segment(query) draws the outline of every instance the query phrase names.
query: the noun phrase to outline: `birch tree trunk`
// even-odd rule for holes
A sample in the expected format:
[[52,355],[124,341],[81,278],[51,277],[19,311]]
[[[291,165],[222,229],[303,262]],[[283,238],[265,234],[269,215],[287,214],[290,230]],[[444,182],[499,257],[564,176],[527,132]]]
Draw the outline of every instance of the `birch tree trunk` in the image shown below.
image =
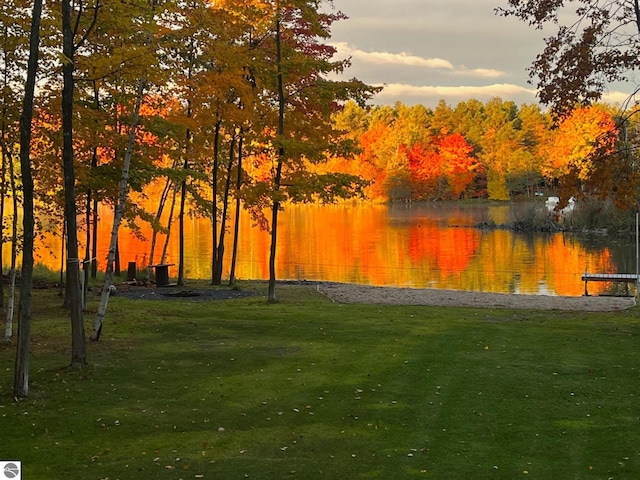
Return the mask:
[[128,191],[129,173],[131,161],[139,119],[139,113],[146,86],[146,79],[140,78],[138,83],[138,87],[133,118],[131,123],[127,148],[125,152],[124,160],[119,185],[119,199],[115,210],[109,248],[104,282],[101,294],[101,297],[90,338],[93,341],[98,341],[100,337],[110,295],[113,277],[113,264],[115,259],[118,235],[119,228],[123,218]]

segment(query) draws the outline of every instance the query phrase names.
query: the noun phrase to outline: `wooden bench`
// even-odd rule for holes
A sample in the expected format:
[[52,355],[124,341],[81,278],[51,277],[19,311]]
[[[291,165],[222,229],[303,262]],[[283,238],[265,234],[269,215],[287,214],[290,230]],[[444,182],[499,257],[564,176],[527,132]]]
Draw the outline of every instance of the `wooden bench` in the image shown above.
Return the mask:
[[640,277],[636,274],[614,273],[609,274],[605,273],[590,273],[586,272],[582,275],[582,279],[585,283],[585,296],[589,296],[587,286],[589,281],[605,282],[630,283],[638,283]]
[[156,285],[159,287],[163,287],[170,286],[169,279],[168,268],[176,264],[157,264],[155,265],[149,265],[150,268],[154,268],[155,272]]

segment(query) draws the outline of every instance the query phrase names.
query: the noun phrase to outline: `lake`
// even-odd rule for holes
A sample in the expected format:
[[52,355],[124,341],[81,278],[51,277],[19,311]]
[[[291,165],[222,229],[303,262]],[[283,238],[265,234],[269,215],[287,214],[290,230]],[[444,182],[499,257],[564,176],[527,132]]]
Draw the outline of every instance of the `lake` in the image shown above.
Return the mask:
[[[635,242],[619,243],[605,237],[586,239],[570,234],[524,234],[505,229],[478,229],[473,226],[484,220],[504,225],[510,217],[510,204],[484,204],[431,203],[392,206],[368,204],[319,206],[315,205],[288,206],[280,213],[277,279],[344,282],[386,286],[399,286],[511,293],[578,296],[584,293],[584,285],[580,277],[585,271],[601,273],[636,273]],[[240,279],[268,279],[269,235],[253,225],[249,215],[242,213],[236,277]],[[211,277],[211,226],[209,220],[188,218],[186,222],[185,274],[187,278],[206,279]],[[124,227],[120,235],[120,256],[123,269],[134,260],[140,269],[148,264],[150,242],[138,238]],[[60,239],[48,235],[37,251],[37,260],[56,270],[60,267]],[[101,211],[98,262],[103,269],[112,220],[109,210]],[[178,263],[177,221],[170,241],[166,263]],[[228,279],[232,236],[229,232],[227,239],[225,275]],[[591,283],[589,293],[602,293],[607,285]],[[170,269],[170,276],[177,277],[177,265]],[[150,231],[142,230],[143,235],[150,238]]]

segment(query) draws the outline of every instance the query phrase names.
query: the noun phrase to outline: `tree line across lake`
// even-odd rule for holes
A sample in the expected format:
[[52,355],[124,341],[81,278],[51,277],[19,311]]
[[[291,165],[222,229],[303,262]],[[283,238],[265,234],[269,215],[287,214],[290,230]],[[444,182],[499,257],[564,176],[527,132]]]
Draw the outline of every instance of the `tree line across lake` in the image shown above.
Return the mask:
[[382,106],[367,110],[352,103],[334,117],[336,127],[347,131],[360,150],[353,162],[343,159],[332,159],[334,168],[344,168],[348,171],[357,172],[370,183],[366,189],[367,197],[395,201],[420,200],[448,200],[464,198],[484,198],[502,200],[552,193],[565,201],[572,197],[586,196],[612,200],[621,210],[633,207],[636,201],[636,190],[640,184],[634,152],[640,139],[639,124],[632,111],[622,111],[616,106],[601,104],[576,108],[558,119],[534,104],[517,105],[513,102],[495,98],[485,103],[473,99],[452,106],[442,101],[433,109],[421,105],[409,106],[399,103],[394,106]]

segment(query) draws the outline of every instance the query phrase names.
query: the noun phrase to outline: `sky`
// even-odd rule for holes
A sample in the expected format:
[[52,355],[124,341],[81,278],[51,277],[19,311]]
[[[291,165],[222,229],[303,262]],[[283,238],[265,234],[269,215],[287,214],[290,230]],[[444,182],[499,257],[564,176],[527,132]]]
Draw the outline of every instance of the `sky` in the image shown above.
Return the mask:
[[[526,69],[544,48],[543,33],[512,17],[507,18],[495,15],[494,8],[506,5],[506,0],[334,0],[334,7],[350,18],[333,24],[331,42],[338,50],[337,58],[351,57],[352,65],[345,74],[349,78],[355,77],[370,85],[385,85],[385,89],[373,99],[373,104],[392,105],[399,101],[407,105],[420,104],[434,108],[442,98],[451,106],[473,98],[483,102],[495,97],[511,100],[519,105],[537,102],[535,86],[529,83]],[[613,103],[623,102],[628,95],[612,88],[603,100]]]

